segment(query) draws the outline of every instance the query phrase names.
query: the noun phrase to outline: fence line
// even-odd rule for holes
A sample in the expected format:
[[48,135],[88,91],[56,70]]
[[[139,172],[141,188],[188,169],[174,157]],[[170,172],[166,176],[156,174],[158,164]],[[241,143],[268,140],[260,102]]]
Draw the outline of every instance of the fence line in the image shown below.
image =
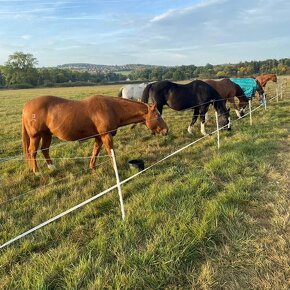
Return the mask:
[[[114,185],[98,194],[73,207],[48,220],[40,224],[10,240],[0,246],[0,250],[1,249],[11,244],[33,232],[53,222],[83,206],[89,203],[111,191],[126,183],[160,163],[175,155],[196,143],[217,132],[218,132],[229,125],[225,125],[224,127],[218,128],[209,135],[206,135],[194,141],[175,151],[161,159],[156,162],[150,166],[141,171],[140,171],[124,180],[118,183],[118,182]],[[259,105],[259,106],[252,110],[252,112],[253,112],[258,109],[263,105]],[[242,119],[250,113],[246,114],[242,117],[242,118],[234,120],[235,121],[241,120]],[[269,100],[269,101],[275,98],[276,98],[276,96],[270,99]]]

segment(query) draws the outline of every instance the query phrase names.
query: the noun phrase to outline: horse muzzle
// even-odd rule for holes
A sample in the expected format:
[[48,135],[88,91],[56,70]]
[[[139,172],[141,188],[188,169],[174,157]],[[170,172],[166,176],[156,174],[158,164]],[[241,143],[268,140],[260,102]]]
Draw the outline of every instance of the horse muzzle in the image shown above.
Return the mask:
[[151,133],[153,135],[159,135],[157,134],[164,136],[166,136],[168,133],[168,129],[164,128],[166,129],[158,130],[152,130]]
[[166,136],[168,133],[168,129],[164,129],[160,131],[160,133],[162,136]]

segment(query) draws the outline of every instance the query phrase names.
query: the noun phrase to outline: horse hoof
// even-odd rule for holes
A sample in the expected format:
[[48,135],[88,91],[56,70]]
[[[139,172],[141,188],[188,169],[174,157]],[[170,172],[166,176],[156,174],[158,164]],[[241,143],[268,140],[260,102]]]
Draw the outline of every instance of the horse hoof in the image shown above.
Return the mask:
[[187,130],[189,134],[193,135],[192,128],[190,125]]
[[51,164],[48,164],[48,169],[53,170],[55,170],[56,169],[55,165]]
[[40,172],[39,171],[35,171],[34,174],[36,176],[40,176]]

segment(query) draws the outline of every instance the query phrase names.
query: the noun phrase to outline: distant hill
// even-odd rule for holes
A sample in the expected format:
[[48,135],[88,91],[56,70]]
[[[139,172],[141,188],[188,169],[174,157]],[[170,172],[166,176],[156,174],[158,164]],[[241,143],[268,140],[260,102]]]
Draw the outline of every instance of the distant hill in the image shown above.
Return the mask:
[[146,69],[151,69],[158,66],[154,65],[135,64],[115,65],[102,65],[98,64],[82,63],[67,63],[69,64],[64,64],[56,66],[59,68],[67,68],[76,70],[80,71],[99,72],[112,72],[129,71],[136,70],[141,69],[139,70]]

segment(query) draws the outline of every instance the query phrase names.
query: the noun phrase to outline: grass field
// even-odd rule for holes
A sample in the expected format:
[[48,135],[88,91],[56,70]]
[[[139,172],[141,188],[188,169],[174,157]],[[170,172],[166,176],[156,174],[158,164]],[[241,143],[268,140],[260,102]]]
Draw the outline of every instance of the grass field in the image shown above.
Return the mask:
[[[221,147],[218,152],[216,145],[216,136],[209,136],[200,142],[159,164],[123,186],[126,215],[125,223],[121,220],[118,194],[114,191],[34,233],[0,251],[0,289],[288,289],[290,276],[289,269],[289,183],[290,78],[288,86],[284,91],[283,100],[269,102],[267,111],[260,109],[253,113],[253,126],[249,125],[249,118],[233,122],[233,131],[221,133]],[[91,153],[93,142],[61,142],[54,138],[50,153],[58,169],[49,172],[43,160],[39,160],[41,176],[33,176],[21,158],[21,110],[26,101],[37,96],[48,94],[77,99],[94,94],[117,95],[120,85],[109,86],[0,91],[0,158],[19,155],[19,159],[0,162],[0,244],[83,201],[115,184],[114,172],[105,151],[101,151],[98,168],[92,173],[88,168],[88,159],[69,159],[76,157],[88,157]],[[114,140],[120,176],[122,180],[133,174],[127,164],[128,159],[143,157],[146,167],[200,137],[198,122],[194,136],[187,134],[187,127],[191,119],[191,112],[175,112],[166,108],[164,118],[171,130],[168,136],[151,136],[146,127],[121,128]],[[207,128],[209,132],[215,129],[214,116],[212,113]],[[274,96],[275,87],[272,83],[269,88],[269,95]],[[232,120],[236,119],[232,112]]]

